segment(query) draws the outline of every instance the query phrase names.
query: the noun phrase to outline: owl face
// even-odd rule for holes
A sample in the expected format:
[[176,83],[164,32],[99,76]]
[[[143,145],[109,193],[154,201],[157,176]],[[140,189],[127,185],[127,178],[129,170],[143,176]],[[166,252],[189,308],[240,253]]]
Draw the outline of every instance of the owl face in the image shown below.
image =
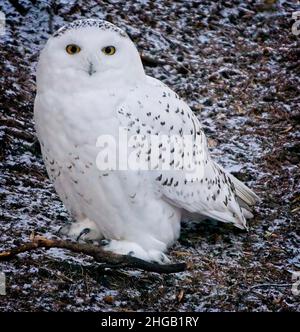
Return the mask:
[[[122,84],[131,85],[145,75],[141,61],[137,50],[135,46],[126,34],[111,24],[103,21],[85,20],[79,22],[95,22],[95,24],[70,25],[61,29],[52,37],[48,41],[41,54],[38,66],[37,79],[38,90],[46,86],[50,88],[73,92],[78,89],[91,88],[101,89],[102,86],[106,88],[110,87],[116,87]],[[105,24],[99,26],[99,22]]]

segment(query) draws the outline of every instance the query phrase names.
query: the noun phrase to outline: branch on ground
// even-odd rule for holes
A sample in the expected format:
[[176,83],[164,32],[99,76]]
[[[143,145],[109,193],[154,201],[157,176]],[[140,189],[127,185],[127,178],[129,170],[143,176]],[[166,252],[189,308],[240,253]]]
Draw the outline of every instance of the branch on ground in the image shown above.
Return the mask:
[[140,53],[140,55],[143,65],[147,67],[155,67],[160,66],[169,65],[176,68],[180,74],[186,74],[190,72],[191,70],[190,65],[189,65],[182,63],[177,63],[173,61],[164,59],[159,59],[143,53]]
[[163,60],[152,57],[143,53],[140,54],[140,55],[142,62],[144,66],[153,67],[161,66],[169,64],[171,64],[170,62]]
[[15,258],[18,254],[36,250],[40,248],[47,248],[45,249],[56,248],[66,249],[75,253],[84,254],[93,257],[96,262],[105,264],[111,268],[132,268],[139,269],[150,272],[163,273],[174,273],[181,272],[187,269],[186,263],[169,264],[163,265],[156,263],[149,262],[127,255],[120,255],[103,250],[103,248],[90,244],[77,243],[65,240],[50,239],[40,236],[32,236],[31,241],[20,246],[0,253],[0,261],[9,260]]

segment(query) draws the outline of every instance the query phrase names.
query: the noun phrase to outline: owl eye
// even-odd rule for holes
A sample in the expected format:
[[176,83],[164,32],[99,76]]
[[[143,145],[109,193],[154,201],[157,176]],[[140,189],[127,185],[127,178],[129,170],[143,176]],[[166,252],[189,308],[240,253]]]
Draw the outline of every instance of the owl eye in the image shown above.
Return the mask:
[[102,52],[106,55],[111,55],[115,54],[116,50],[117,49],[113,46],[107,46],[103,48],[102,47]]
[[71,55],[73,55],[80,52],[81,50],[81,49],[78,45],[72,44],[70,44],[66,46],[66,52]]

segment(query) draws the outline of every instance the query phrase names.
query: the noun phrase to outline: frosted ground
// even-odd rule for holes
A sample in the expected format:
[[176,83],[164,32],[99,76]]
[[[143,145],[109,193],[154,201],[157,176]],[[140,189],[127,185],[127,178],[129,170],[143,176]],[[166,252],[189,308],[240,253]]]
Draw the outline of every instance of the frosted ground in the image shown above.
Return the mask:
[[144,56],[146,72],[166,83],[187,101],[203,124],[214,158],[257,192],[263,201],[255,210],[255,218],[250,224],[250,231],[246,233],[220,223],[205,222],[184,224],[181,238],[171,250],[170,256],[175,261],[188,261],[192,267],[189,271],[173,275],[161,275],[138,271],[101,269],[91,259],[59,250],[37,251],[33,254],[24,254],[12,261],[0,264],[0,269],[7,275],[7,296],[0,296],[0,311],[17,310],[125,311],[132,310],[263,311],[300,311],[299,298],[291,293],[292,271],[300,271],[300,235],[299,228],[300,176],[299,171],[300,37],[292,34],[292,13],[300,8],[295,1],[276,1],[270,5],[263,1],[82,1],[21,1],[5,0],[0,2],[0,10],[6,13],[6,32],[0,39],[0,246],[1,250],[18,245],[27,240],[32,231],[51,237],[68,220],[68,216],[47,177],[38,147],[34,144],[33,103],[35,92],[34,75],[38,54],[50,33],[68,21],[84,17],[102,18],[113,22],[126,30]]

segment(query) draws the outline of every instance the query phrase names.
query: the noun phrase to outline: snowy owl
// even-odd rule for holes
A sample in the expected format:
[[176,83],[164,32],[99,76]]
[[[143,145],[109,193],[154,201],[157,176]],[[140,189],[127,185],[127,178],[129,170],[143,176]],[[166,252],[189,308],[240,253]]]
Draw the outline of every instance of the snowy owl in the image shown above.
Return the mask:
[[[245,218],[251,217],[250,207],[258,201],[258,197],[247,187],[217,164],[210,157],[205,136],[198,120],[189,107],[179,96],[159,80],[146,75],[137,49],[126,33],[108,21],[87,19],[73,22],[63,27],[50,37],[41,53],[37,69],[37,92],[34,108],[36,129],[48,173],[61,199],[75,221],[62,227],[61,234],[85,241],[99,241],[106,250],[121,254],[128,254],[149,261],[164,263],[169,260],[164,252],[179,238],[181,221],[184,216],[203,217],[233,224],[242,229],[247,227]],[[129,138],[133,138],[136,143],[131,145],[128,153],[134,151],[137,160],[149,162],[156,158],[159,163],[150,169],[133,169],[122,167],[103,169],[96,163],[99,154],[105,147],[97,143],[101,137],[115,138],[115,147],[121,151],[120,128],[125,128]],[[192,143],[188,153],[177,138],[189,136]],[[168,138],[155,146],[148,143],[148,137],[163,136]],[[182,158],[189,156],[189,166],[197,166],[193,172],[183,166]],[[109,157],[115,152],[114,148],[105,146]],[[168,144],[174,135],[175,144]],[[169,151],[169,159],[162,154]]]

